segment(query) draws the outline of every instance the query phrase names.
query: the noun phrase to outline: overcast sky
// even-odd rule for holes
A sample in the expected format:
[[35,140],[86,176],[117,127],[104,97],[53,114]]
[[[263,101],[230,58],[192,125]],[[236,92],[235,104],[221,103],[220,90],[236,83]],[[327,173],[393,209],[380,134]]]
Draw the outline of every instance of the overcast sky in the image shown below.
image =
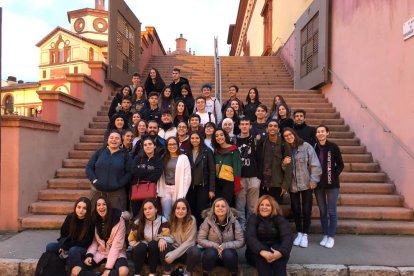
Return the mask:
[[[175,40],[182,33],[187,40],[187,49],[191,48],[197,55],[214,55],[214,36],[218,36],[219,42],[219,55],[228,55],[229,49],[227,38],[229,25],[235,23],[239,4],[239,0],[125,0],[141,22],[143,31],[147,25],[155,27],[166,51],[170,48],[175,51]],[[69,23],[67,19],[67,11],[85,8],[93,8],[95,0],[0,0],[0,5],[3,9],[2,28],[2,73],[1,77],[4,81],[10,74],[25,81],[38,81],[39,49],[34,45],[38,42],[57,26],[70,29]],[[109,0],[105,0],[107,6]]]

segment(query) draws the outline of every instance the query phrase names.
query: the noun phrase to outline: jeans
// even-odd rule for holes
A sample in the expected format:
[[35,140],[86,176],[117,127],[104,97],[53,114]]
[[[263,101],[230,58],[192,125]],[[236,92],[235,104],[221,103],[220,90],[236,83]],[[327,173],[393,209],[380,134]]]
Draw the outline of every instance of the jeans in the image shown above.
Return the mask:
[[225,199],[228,203],[230,205],[232,201],[234,193],[234,182],[230,181],[223,180],[223,179],[216,178],[216,185],[215,190],[216,188],[215,194],[215,198],[219,198],[221,197]]
[[208,208],[209,208],[210,203],[209,194],[209,188],[206,184],[205,186],[191,186],[188,191],[186,198],[188,200],[190,207],[192,213],[196,219],[197,223],[197,228],[200,228],[199,227],[203,221],[202,217],[201,216],[202,211]]
[[203,272],[210,272],[217,265],[223,266],[230,271],[231,274],[237,273],[238,269],[238,257],[236,249],[223,249],[221,258],[219,257],[217,249],[213,248],[208,248],[203,251],[202,258],[202,266]]
[[175,194],[175,185],[165,185],[164,190],[164,196],[159,200],[161,200],[161,204],[164,217],[168,220],[171,213],[172,207],[175,202],[174,196]]
[[[241,184],[242,188],[236,196],[236,208],[239,213],[239,222],[243,230],[246,226],[246,222],[250,215],[254,213],[256,204],[258,200],[259,196],[260,180],[256,177],[247,177],[245,178],[241,178]],[[245,214],[247,210],[247,215]]]
[[320,218],[323,234],[330,237],[334,237],[336,233],[337,221],[337,202],[339,194],[339,188],[326,189],[320,188],[315,189],[315,194],[320,213]]
[[[73,266],[81,265],[84,257],[85,257],[86,253],[86,248],[78,246],[71,246],[68,252],[68,256],[66,260],[66,266],[70,268],[75,267]],[[47,252],[53,252],[58,253],[58,252],[61,247],[61,243],[57,242],[52,242],[47,244],[46,249]]]
[[312,194],[313,190],[309,189],[302,191],[295,192],[297,193],[290,192],[291,206],[297,232],[306,233],[308,235],[311,222],[312,202]]

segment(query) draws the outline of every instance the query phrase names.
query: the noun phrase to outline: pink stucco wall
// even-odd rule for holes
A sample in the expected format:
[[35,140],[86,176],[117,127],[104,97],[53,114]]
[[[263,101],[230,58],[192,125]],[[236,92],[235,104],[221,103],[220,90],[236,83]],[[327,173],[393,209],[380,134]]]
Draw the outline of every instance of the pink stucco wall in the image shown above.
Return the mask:
[[295,48],[295,37],[293,32],[281,49],[278,55],[282,58],[283,62],[291,77],[293,78],[294,74],[295,56],[294,58]]
[[346,122],[372,153],[374,158],[395,184],[398,192],[404,195],[406,204],[414,208],[414,159],[403,149],[402,144],[406,145],[410,153],[414,152],[414,88],[413,83],[414,61],[414,37],[404,41],[402,37],[402,24],[414,16],[414,1],[408,0],[389,1],[373,0],[332,0],[331,59],[331,68],[346,84],[391,131],[401,142],[395,140],[362,108],[359,102],[344,89],[338,78],[332,76],[332,83],[321,89],[337,109]]
[[[152,56],[164,56],[165,52],[162,44],[160,40],[157,39],[158,35],[154,27],[146,27],[146,31],[141,32],[141,36],[143,36],[141,39],[141,46],[142,50],[140,58],[140,73],[142,74],[144,71],[148,63]],[[147,76],[141,76],[141,80],[143,80],[144,81]],[[148,37],[149,33],[153,38],[153,40],[152,40]],[[145,39],[148,43],[148,45],[145,44],[144,41]]]

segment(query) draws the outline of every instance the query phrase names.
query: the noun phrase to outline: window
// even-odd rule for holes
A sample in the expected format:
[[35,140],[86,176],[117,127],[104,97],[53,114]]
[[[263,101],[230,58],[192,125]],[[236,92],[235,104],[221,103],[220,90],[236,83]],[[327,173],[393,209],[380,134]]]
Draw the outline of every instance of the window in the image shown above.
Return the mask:
[[70,41],[68,40],[64,41],[60,35],[56,43],[52,43],[53,46],[50,50],[50,64],[56,64],[70,62]]
[[262,10],[261,15],[263,17],[264,31],[264,38],[263,51],[262,55],[270,55],[272,51],[272,0],[266,0]]
[[92,47],[90,47],[89,50],[89,61],[93,61],[94,59],[94,51]]
[[14,110],[14,100],[12,95],[7,95],[4,102],[5,108],[5,114],[13,114]]

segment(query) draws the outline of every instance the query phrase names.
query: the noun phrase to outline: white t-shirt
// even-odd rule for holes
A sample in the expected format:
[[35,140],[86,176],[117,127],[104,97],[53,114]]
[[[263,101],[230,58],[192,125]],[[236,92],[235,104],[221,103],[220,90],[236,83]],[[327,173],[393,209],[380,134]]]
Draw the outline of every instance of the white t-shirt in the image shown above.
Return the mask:
[[210,114],[210,117],[208,112],[200,113],[201,112],[196,112],[200,117],[201,118],[200,125],[204,127],[205,124],[210,121],[214,123],[215,123],[215,117],[213,113]]

